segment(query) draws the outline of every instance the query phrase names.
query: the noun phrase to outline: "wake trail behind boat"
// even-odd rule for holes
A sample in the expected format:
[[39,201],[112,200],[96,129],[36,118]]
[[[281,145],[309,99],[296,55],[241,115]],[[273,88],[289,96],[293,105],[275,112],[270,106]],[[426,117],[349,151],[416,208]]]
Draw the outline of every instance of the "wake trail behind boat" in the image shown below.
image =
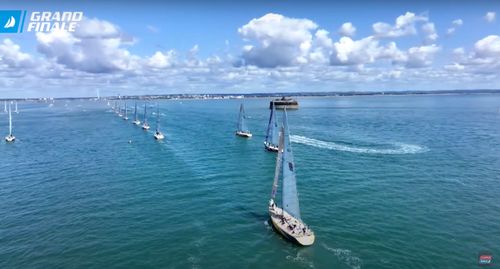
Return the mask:
[[393,148],[378,149],[374,148],[364,147],[345,145],[333,142],[328,142],[302,136],[294,135],[290,136],[292,142],[320,148],[341,151],[351,152],[355,153],[378,154],[411,154],[422,153],[428,150],[424,147],[417,145],[401,143],[393,143]]

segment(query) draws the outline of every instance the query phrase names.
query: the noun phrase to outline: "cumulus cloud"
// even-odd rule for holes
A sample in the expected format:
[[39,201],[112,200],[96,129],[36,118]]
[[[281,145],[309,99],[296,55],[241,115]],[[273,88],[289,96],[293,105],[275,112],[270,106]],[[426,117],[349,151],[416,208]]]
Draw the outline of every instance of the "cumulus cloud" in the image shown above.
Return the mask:
[[491,12],[491,10],[489,13],[488,11],[484,17],[485,20],[490,23],[495,21],[496,17],[496,13],[495,12]]
[[440,50],[440,47],[434,44],[426,46],[413,47],[408,50],[403,61],[406,67],[411,68],[417,68],[430,66],[436,53]]
[[270,13],[258,18],[252,19],[251,21],[238,29],[238,32],[244,40],[254,43],[244,47],[242,57],[245,65],[254,65],[260,67],[266,67],[289,66],[302,63],[307,63],[308,59],[307,56],[312,45],[313,39],[312,31],[318,28],[317,24],[308,19],[289,18],[279,14]]
[[424,40],[426,44],[434,43],[438,39],[438,35],[436,31],[434,23],[430,22],[428,22],[422,25],[422,32],[423,32],[425,36]]
[[134,68],[138,63],[138,57],[133,55],[123,47],[127,41],[122,39],[121,33],[118,27],[109,22],[96,19],[84,19],[74,33],[58,30],[46,33],[37,32],[36,36],[38,43],[38,51],[47,57],[68,68],[93,73],[105,73],[123,70],[129,70]]
[[410,35],[415,35],[417,32],[415,27],[415,23],[420,22],[424,22],[428,21],[428,17],[424,16],[415,15],[414,13],[410,12],[406,12],[406,13],[397,17],[394,25],[389,24],[384,22],[378,22],[373,24],[372,27],[375,36],[381,38],[389,37],[387,38],[393,38]]
[[343,25],[339,28],[338,33],[343,36],[353,37],[355,35],[356,31],[356,26],[355,28],[351,22],[347,22],[343,24],[341,24]]
[[27,53],[22,52],[20,46],[16,44],[10,39],[6,37],[0,45],[0,62],[1,64],[11,68],[25,68],[32,67],[34,63],[33,57]]
[[161,69],[161,68],[165,68],[170,67],[174,65],[175,61],[176,54],[174,50],[170,50],[165,53],[158,51],[147,60],[147,64],[149,67]]
[[381,46],[378,40],[372,36],[371,36],[358,40],[353,40],[348,37],[342,37],[339,41],[334,43],[330,59],[330,65],[363,65],[368,63],[372,63],[379,59],[398,59],[402,57],[402,54],[394,42],[391,42],[385,46]]

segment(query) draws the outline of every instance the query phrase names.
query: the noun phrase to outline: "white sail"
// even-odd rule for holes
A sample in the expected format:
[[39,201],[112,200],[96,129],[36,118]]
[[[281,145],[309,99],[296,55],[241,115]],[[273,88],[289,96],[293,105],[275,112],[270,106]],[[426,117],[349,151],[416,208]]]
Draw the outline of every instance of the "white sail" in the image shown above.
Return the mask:
[[240,105],[240,110],[239,115],[237,129],[238,131],[247,132],[249,131],[246,125],[245,120],[246,118],[243,104]]
[[281,169],[283,152],[284,140],[284,136],[282,135],[284,132],[282,126],[281,131],[279,138],[279,142],[278,153],[276,159],[275,175],[274,177],[272,191],[271,196],[274,201],[277,192],[280,174],[281,174]]
[[283,149],[281,165],[281,170],[283,178],[282,183],[282,205],[284,210],[291,215],[297,219],[301,220],[299,204],[297,188],[296,183],[295,168],[293,154],[290,141],[288,123],[286,110],[285,108],[283,119]]
[[11,106],[9,103],[9,111],[8,109],[9,115],[9,136],[13,135],[12,134],[12,119],[11,110]]
[[267,129],[265,141],[269,145],[277,146],[279,142],[278,125],[276,117],[276,112],[274,104],[272,107]]
[[160,115],[159,105],[157,102],[157,113],[156,126],[156,130],[157,134],[159,132],[160,120],[159,121]]

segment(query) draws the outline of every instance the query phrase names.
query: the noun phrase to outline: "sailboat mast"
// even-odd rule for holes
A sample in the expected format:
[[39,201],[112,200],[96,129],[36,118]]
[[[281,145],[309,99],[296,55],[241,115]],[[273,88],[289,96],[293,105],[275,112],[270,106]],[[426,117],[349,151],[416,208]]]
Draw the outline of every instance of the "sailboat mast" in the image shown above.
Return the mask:
[[138,120],[137,115],[137,102],[135,102],[134,118],[135,122],[136,121]]
[[144,124],[148,123],[147,122],[147,107],[146,109],[147,104],[145,102],[144,107]]
[[127,118],[127,104],[125,101],[125,118]]
[[[274,112],[272,109],[271,112],[268,124],[267,129],[265,140],[266,144],[267,143],[269,142],[269,138],[270,134],[272,121]],[[273,106],[274,108],[274,103]]]
[[159,132],[159,127],[160,123],[159,118],[160,116],[159,105],[157,102],[157,117],[156,128],[156,132]]
[[15,112],[18,113],[18,104],[16,100],[15,105]]
[[9,112],[8,110],[9,114],[9,134],[11,137],[12,133],[12,121],[11,110],[11,106],[9,103]]

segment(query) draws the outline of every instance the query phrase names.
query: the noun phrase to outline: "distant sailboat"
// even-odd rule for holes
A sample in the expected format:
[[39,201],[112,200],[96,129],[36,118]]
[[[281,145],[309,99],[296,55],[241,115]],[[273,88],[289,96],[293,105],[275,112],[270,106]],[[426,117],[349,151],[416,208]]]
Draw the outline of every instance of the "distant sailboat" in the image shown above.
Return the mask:
[[[313,244],[315,240],[315,236],[313,232],[301,219],[298,196],[296,183],[295,168],[290,140],[286,109],[285,110],[283,120],[283,126],[280,133],[279,146],[276,162],[276,166],[271,197],[268,210],[274,228],[287,239],[300,245],[304,246],[308,246]],[[282,208],[278,207],[274,201],[277,192],[280,175],[282,178],[282,183],[281,198]]]
[[134,117],[134,121],[132,123],[136,125],[140,125],[141,121],[140,123],[140,120],[138,120],[137,107],[137,102],[135,102]]
[[11,106],[9,103],[9,111],[8,109],[9,117],[9,132],[8,136],[5,137],[5,140],[8,142],[14,142],[16,138],[15,137],[12,133],[12,119],[11,110]]
[[276,115],[276,111],[274,106],[272,106],[268,125],[267,129],[266,138],[264,142],[265,148],[266,150],[276,152],[278,151],[279,136],[279,132],[277,120]]
[[237,128],[236,135],[247,138],[253,137],[250,131],[248,129],[246,125],[245,120],[246,118],[243,104],[241,104],[240,109],[239,115]]
[[127,104],[125,101],[125,108],[124,106],[125,112],[124,110],[124,115],[123,119],[126,121],[129,119],[127,115]]
[[18,108],[18,104],[16,100],[15,105],[15,113],[19,113]]
[[159,106],[157,103],[157,116],[156,127],[156,131],[154,135],[154,137],[156,140],[160,140],[164,139],[164,135],[163,134],[160,130],[159,128],[160,124],[159,117],[160,119],[160,113]]
[[147,105],[145,102],[144,107],[144,120],[143,122],[142,129],[147,130],[151,129],[150,128],[150,127],[147,121]]
[[119,117],[123,117],[121,105],[120,107],[119,103],[117,107],[118,111],[118,115]]
[[7,101],[4,101],[4,112],[7,113]]

